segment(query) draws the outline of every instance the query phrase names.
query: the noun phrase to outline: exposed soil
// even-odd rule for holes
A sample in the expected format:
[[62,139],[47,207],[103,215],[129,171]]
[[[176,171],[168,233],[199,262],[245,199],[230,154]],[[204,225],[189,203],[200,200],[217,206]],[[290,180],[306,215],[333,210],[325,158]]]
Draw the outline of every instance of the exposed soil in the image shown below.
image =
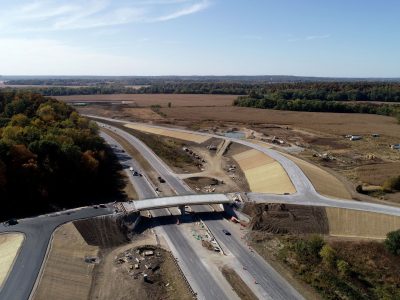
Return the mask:
[[367,114],[324,113],[312,112],[283,111],[251,108],[237,107],[230,106],[219,109],[208,107],[198,107],[194,108],[188,107],[163,108],[161,111],[169,118],[179,121],[188,121],[192,122],[197,121],[211,120],[216,121],[255,124],[269,124],[280,125],[309,130],[313,133],[321,133],[336,135],[357,134],[368,135],[376,132],[385,135],[400,138],[400,131],[396,122],[395,118],[383,116]]
[[129,241],[123,229],[122,222],[122,217],[108,216],[103,216],[95,218],[75,221],[73,224],[82,236],[88,245],[97,246],[103,249],[115,247],[126,243]]
[[105,258],[107,268],[103,266],[98,267],[90,299],[178,299],[180,300],[193,299],[190,289],[181,273],[177,272],[177,267],[171,254],[163,249],[150,245],[135,246],[131,244],[108,253]]
[[253,217],[249,227],[254,231],[265,233],[284,234],[288,233],[297,234],[305,234],[310,233],[329,234],[329,228],[327,216],[324,208],[307,206],[280,204],[261,204],[245,203],[243,210],[243,212]]
[[16,257],[23,242],[25,238],[23,234],[17,233],[7,233],[5,234],[0,234],[0,288],[1,288],[10,271],[11,270]]
[[[150,117],[146,120],[165,125],[179,126],[201,131],[214,132],[227,130],[234,128],[254,130],[258,139],[270,140],[275,137],[283,141],[283,146],[291,144],[306,148],[299,156],[315,164],[332,170],[338,175],[351,181],[345,184],[353,189],[353,198],[369,201],[373,198],[355,193],[355,187],[360,184],[379,185],[391,176],[395,175],[400,159],[400,151],[391,150],[389,145],[400,143],[400,128],[395,119],[391,117],[365,114],[351,114],[281,111],[227,106],[223,107],[191,107],[189,103],[186,107],[161,108],[160,113],[164,116]],[[370,195],[379,199],[400,203],[400,194],[371,193]],[[350,141],[343,136],[351,134],[358,134],[363,136],[362,141]],[[381,134],[378,138],[372,138],[371,133]],[[134,115],[127,113],[125,117],[131,116],[130,119],[135,119]]]

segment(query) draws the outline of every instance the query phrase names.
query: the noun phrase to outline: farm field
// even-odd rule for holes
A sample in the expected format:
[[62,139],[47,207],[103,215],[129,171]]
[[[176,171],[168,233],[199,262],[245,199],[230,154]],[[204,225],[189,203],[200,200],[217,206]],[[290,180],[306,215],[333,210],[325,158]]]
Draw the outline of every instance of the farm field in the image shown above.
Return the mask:
[[11,233],[9,234],[0,234],[0,289],[6,278],[8,274],[12,267],[14,261],[16,257],[24,239],[24,235],[16,233]]
[[[338,180],[332,180],[330,186],[325,185],[326,180],[330,180],[335,176],[328,172],[322,177],[311,164],[301,166],[305,172],[310,171],[308,175],[321,193],[334,197],[349,198],[349,191],[353,197],[368,199],[363,196],[354,194],[356,185],[363,184],[380,186],[388,177],[398,176],[398,165],[400,161],[400,151],[391,150],[389,144],[400,143],[400,127],[395,118],[368,114],[325,113],[286,111],[271,110],[240,107],[234,107],[229,104],[222,107],[191,107],[192,103],[187,103],[185,107],[163,107],[157,112],[149,108],[135,108],[128,105],[89,105],[77,109],[84,113],[92,113],[105,116],[164,125],[180,126],[195,130],[207,131],[212,133],[237,128],[243,131],[250,132],[255,131],[257,136],[271,140],[276,137],[285,141],[285,145],[291,144],[300,146],[305,150],[298,156],[313,164],[336,172],[340,177],[345,177],[348,181],[343,183]],[[400,202],[400,193],[375,193],[370,196],[392,202]],[[354,142],[348,140],[344,136],[350,134],[358,134],[363,136],[363,140]],[[325,153],[333,158],[329,161],[320,158]],[[377,138],[371,137],[371,133],[377,133],[381,136]],[[256,143],[260,142],[256,139],[252,139]],[[174,97],[180,95],[168,95]]]
[[370,134],[376,132],[381,134],[395,137],[400,139],[400,133],[399,126],[394,118],[384,116],[364,114],[329,113],[307,112],[285,111],[238,107],[229,106],[222,109],[217,109],[209,107],[198,107],[194,108],[188,107],[182,107],[162,108],[161,112],[165,114],[167,118],[191,122],[208,120],[257,124],[269,124],[286,125],[294,127],[332,135],[361,134]]
[[231,106],[234,100],[238,96],[234,95],[216,95],[194,94],[111,94],[109,95],[85,95],[63,96],[55,96],[56,99],[67,102],[111,102],[109,101],[116,102],[128,101],[137,106],[146,107],[154,105],[159,105],[163,107],[167,107],[169,102],[171,103],[172,107],[183,107],[187,106],[191,107],[206,106]]

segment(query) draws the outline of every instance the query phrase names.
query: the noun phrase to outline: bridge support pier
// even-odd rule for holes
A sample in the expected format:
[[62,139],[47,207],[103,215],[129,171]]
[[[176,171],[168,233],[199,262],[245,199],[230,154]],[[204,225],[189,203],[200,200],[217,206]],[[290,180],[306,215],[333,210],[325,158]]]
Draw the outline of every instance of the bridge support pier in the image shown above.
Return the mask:
[[185,215],[185,205],[182,205],[178,206],[178,207],[181,213],[181,215]]

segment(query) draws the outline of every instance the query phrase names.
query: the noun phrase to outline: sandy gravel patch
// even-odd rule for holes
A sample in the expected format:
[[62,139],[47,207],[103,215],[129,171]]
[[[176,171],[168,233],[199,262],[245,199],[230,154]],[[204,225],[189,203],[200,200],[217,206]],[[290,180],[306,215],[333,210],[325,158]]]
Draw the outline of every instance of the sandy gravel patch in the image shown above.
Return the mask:
[[0,287],[2,286],[9,273],[24,239],[24,235],[19,233],[12,233],[8,234],[0,234]]
[[276,161],[267,155],[257,150],[253,149],[234,155],[233,157],[237,162],[244,173],[252,192],[280,194],[289,193],[295,193],[296,191],[288,175],[280,163]]
[[198,134],[181,132],[170,130],[158,128],[153,127],[140,124],[125,124],[126,127],[130,128],[144,132],[160,135],[178,139],[192,142],[200,144],[210,139],[210,137],[199,135]]

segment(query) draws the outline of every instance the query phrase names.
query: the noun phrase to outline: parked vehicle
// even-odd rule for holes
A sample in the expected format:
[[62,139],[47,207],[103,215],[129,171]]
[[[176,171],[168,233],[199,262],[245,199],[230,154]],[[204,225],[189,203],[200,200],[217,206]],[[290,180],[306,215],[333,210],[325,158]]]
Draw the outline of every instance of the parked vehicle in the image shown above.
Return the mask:
[[6,226],[10,226],[19,224],[18,223],[18,220],[14,218],[11,219],[4,222],[5,227]]

